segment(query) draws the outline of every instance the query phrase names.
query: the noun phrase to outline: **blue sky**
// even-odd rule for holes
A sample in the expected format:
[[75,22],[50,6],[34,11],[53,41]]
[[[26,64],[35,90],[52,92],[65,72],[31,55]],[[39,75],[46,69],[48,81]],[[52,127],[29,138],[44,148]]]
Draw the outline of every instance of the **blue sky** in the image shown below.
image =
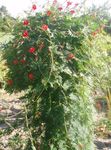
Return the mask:
[[[0,0],[0,6],[3,5],[7,7],[7,9],[11,15],[15,17],[18,16],[23,15],[23,13],[25,10],[29,10],[31,8],[32,4],[33,3],[37,3],[37,5],[42,5],[49,0]],[[86,3],[88,7],[89,6],[90,6],[94,4],[94,5],[98,6],[102,5],[107,1],[109,0],[85,0],[88,2]],[[82,1],[80,0],[68,0],[75,3],[79,3]],[[61,3],[65,1],[66,0],[57,0]],[[109,1],[109,5],[111,5],[111,4],[110,0]]]

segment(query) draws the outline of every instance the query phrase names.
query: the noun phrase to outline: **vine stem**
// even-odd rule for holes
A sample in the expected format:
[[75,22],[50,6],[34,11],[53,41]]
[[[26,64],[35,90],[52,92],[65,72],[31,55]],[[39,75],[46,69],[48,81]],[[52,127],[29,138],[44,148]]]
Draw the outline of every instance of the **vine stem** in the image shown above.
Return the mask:
[[30,129],[29,126],[27,114],[27,109],[25,105],[24,104],[25,114],[26,124],[29,134],[29,138],[31,142],[32,146],[32,150],[36,150],[36,147],[34,145],[32,134]]
[[[53,54],[51,50],[51,69],[49,75],[49,77],[46,84],[46,86],[49,81],[52,73],[52,68],[54,63],[53,58]],[[37,98],[36,100],[38,100],[42,94],[45,88],[43,88],[41,92]]]

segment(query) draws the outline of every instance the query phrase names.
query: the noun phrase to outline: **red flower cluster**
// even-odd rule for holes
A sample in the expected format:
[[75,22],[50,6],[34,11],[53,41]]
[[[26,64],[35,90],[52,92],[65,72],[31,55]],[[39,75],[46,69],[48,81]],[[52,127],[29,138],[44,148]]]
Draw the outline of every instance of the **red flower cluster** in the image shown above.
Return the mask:
[[37,7],[34,3],[32,6],[32,10],[36,10],[37,8]]
[[32,80],[34,79],[34,77],[33,73],[29,73],[28,76],[29,79]]
[[[74,54],[70,53],[69,55],[68,53],[67,59],[68,61],[73,59],[75,58]],[[24,30],[22,36],[25,38],[29,37],[29,32],[26,30]],[[29,73],[28,74],[28,79],[33,80],[35,79],[33,78],[35,78],[33,73],[31,72]],[[43,24],[41,28],[44,32],[45,31],[48,30],[48,26],[47,24]],[[34,53],[36,51],[35,47],[30,47],[32,48],[29,48],[28,52],[30,53]],[[29,22],[27,19],[23,21],[23,25],[26,26],[30,25],[29,24]],[[13,86],[13,80],[11,79],[10,78],[7,82],[7,84],[11,86],[12,84]],[[20,63],[24,64],[25,62],[26,64],[26,60],[23,56],[22,59],[21,58]],[[41,44],[40,42],[39,49],[42,50],[40,49],[44,48],[44,42],[42,42]],[[13,64],[16,65],[19,63],[18,59],[14,59],[16,60],[13,60]],[[50,16],[52,13],[49,9],[46,13],[47,16]],[[32,10],[36,10],[37,8],[37,7],[34,3],[32,6]],[[67,3],[67,7],[73,4],[71,3],[73,2],[68,1]],[[62,7],[58,7],[58,10],[61,11],[64,9]],[[73,14],[76,12],[74,10],[70,10],[70,13]],[[35,57],[36,62],[38,60],[38,56],[37,55],[34,55]],[[77,4],[76,2],[75,7],[78,6],[78,2]],[[25,43],[23,42],[25,41],[21,41],[21,44]],[[55,4],[57,1],[58,0],[54,0]],[[48,50],[50,54],[50,49],[48,49]],[[93,34],[95,34],[94,32]]]
[[[13,64],[16,65],[20,62],[16,59],[14,61],[13,59]],[[26,61],[24,58],[20,60],[20,61],[23,65]]]
[[26,38],[30,35],[29,34],[27,30],[26,29],[23,33],[23,37]]
[[48,30],[48,25],[44,24],[42,26],[42,30],[44,31]]
[[29,21],[28,20],[24,20],[23,25],[27,26],[29,23]]
[[32,46],[29,50],[29,53],[34,53],[35,52],[35,48],[33,47]]

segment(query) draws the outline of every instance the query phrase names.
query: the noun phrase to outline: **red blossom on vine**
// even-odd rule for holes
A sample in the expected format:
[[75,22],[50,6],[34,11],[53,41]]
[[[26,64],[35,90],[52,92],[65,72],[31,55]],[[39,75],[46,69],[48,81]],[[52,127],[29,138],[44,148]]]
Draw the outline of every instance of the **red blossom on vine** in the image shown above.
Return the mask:
[[47,11],[47,16],[49,16],[53,13],[51,11]]
[[25,59],[21,59],[20,61],[22,64],[26,63],[26,60]]
[[33,73],[29,73],[28,76],[29,79],[32,80],[34,79],[34,77]]
[[64,9],[62,7],[58,7],[58,10],[61,11]]
[[32,6],[32,10],[36,10],[37,8],[37,7],[34,3]]
[[48,25],[44,24],[43,26],[42,24],[42,30],[44,31],[48,30]]
[[67,59],[68,61],[74,59],[75,57],[75,55],[71,53],[69,54],[68,55]]
[[28,20],[24,20],[23,25],[27,26],[29,23],[29,21]]
[[29,34],[27,30],[26,29],[23,33],[23,37],[26,38],[30,35]]
[[68,7],[73,4],[72,3],[72,2],[68,1],[67,3],[67,7]]
[[29,53],[34,53],[35,52],[35,48],[33,47],[32,46],[29,50]]
[[76,12],[73,10],[71,10],[70,13],[73,14]]
[[11,79],[10,78],[7,82],[7,84],[11,86],[12,84],[13,86],[13,80]]
[[16,65],[18,64],[18,60],[16,58],[14,61],[13,59],[13,64]]

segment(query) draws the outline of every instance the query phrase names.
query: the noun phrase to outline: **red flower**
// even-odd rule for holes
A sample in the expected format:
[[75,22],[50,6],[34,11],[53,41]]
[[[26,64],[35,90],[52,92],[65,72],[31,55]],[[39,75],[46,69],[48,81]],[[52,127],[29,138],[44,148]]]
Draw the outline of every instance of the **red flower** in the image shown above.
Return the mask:
[[47,11],[47,16],[49,16],[53,13],[51,11]]
[[32,46],[29,50],[30,53],[34,53],[35,52],[35,48],[33,47]]
[[13,64],[16,65],[18,64],[18,60],[16,58],[14,61],[13,59]]
[[76,12],[73,10],[71,10],[70,13],[73,14]]
[[48,30],[48,25],[44,24],[43,26],[42,24],[42,30],[44,31]]
[[23,37],[27,38],[29,35],[28,31],[26,29],[23,33]]
[[70,55],[69,53],[67,59],[68,61],[74,59],[75,58],[74,54],[70,53]]
[[59,7],[58,10],[61,11],[64,9],[61,7]]
[[20,61],[23,65],[26,61],[25,59],[21,59]]
[[67,7],[73,4],[71,3],[73,2],[68,1],[67,3]]
[[32,6],[32,10],[36,10],[37,8],[37,7],[34,3]]
[[33,73],[29,73],[28,76],[29,79],[32,80],[34,79],[34,77]]
[[30,23],[29,22],[28,20],[24,20],[23,25],[27,25],[26,26]]
[[10,78],[7,82],[7,84],[11,86],[12,84],[13,86],[13,80],[11,79]]

